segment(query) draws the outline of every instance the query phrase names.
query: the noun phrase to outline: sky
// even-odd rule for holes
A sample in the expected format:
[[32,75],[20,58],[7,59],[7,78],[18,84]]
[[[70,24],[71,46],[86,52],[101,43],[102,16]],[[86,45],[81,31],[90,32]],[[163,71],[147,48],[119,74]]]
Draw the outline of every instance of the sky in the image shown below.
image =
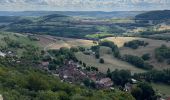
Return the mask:
[[170,0],[0,0],[0,11],[45,11],[43,10],[52,11],[141,11],[146,10],[144,11],[151,10],[169,10],[170,8]]

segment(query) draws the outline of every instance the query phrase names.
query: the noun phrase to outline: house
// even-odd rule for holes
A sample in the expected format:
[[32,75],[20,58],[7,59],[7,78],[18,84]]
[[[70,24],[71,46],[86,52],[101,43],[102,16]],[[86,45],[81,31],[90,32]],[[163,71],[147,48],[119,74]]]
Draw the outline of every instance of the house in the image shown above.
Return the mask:
[[1,57],[5,57],[6,55],[6,54],[0,51],[0,55]]
[[50,62],[41,62],[41,65],[44,67],[48,67],[49,63]]
[[169,97],[165,100],[170,100],[170,97]]
[[68,64],[67,65],[62,67],[57,70],[60,78],[64,80],[65,81],[73,83],[78,83],[82,82],[86,77],[87,79],[87,77],[86,73],[85,73],[77,68],[77,64],[72,62],[68,62]]
[[136,80],[132,78],[131,80],[132,84],[137,84],[137,80]]
[[113,84],[112,80],[109,78],[103,78],[98,81],[96,81],[97,88],[110,88]]

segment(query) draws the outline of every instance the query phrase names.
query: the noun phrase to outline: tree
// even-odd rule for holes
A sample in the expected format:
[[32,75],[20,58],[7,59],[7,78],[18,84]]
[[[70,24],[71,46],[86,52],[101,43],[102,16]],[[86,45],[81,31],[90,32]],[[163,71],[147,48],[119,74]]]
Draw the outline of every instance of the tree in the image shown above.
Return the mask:
[[85,48],[80,46],[79,49],[79,50],[83,52],[84,50],[85,52]]
[[86,63],[83,63],[83,67],[86,67]]
[[144,66],[144,60],[141,58],[137,56],[129,55],[125,55],[124,58],[124,60],[138,67],[143,68]]
[[98,44],[101,46],[111,47],[109,48],[111,48],[113,53],[115,57],[120,57],[120,53],[118,48],[117,45],[116,46],[113,42],[109,41],[102,41]]
[[96,59],[99,59],[100,57],[99,53],[96,53],[95,56]]
[[136,98],[136,100],[140,100],[141,96],[142,96],[142,92],[141,88],[137,87],[136,87],[132,89],[131,93],[134,98]]
[[117,85],[119,85],[123,87],[124,87],[124,85],[128,82],[131,77],[131,75],[130,71],[126,70],[116,70],[111,73],[111,78],[113,82]]
[[54,63],[50,63],[48,67],[49,70],[56,70],[57,67],[56,66]]
[[145,60],[149,60],[150,59],[150,55],[151,54],[147,53],[143,55],[142,54],[142,59]]
[[101,57],[99,61],[102,65],[104,63],[104,59],[102,58]]
[[42,77],[36,74],[33,74],[28,77],[28,81],[27,88],[34,91],[45,90],[47,90],[49,87],[49,83],[48,85],[47,81],[46,81],[41,78]]
[[111,72],[110,68],[108,68],[107,73],[107,77],[110,77],[111,79]]
[[142,82],[138,84],[137,83],[137,87],[133,89],[131,93],[132,93],[132,94],[136,99],[137,100],[155,100],[153,98],[155,97],[155,93],[151,85],[145,82]]
[[70,50],[72,52],[78,52],[79,49],[75,47],[71,47]]

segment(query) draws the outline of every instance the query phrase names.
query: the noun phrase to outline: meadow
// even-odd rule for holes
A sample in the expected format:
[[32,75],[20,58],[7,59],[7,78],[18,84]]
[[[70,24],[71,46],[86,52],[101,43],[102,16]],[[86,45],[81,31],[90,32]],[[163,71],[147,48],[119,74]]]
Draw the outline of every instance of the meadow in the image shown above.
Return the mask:
[[[154,52],[156,48],[158,48],[162,45],[168,45],[166,46],[170,47],[170,42],[163,40],[157,40],[144,38],[134,37],[109,37],[104,39],[107,39],[105,40],[113,41],[120,49],[120,53],[123,55],[128,54],[137,56],[141,57],[144,54],[149,53],[151,57],[151,59],[147,62],[149,63],[155,67],[155,68],[160,70],[165,69],[170,67],[170,65],[169,65],[165,62],[158,62],[155,58],[155,52]],[[125,45],[123,44],[129,41],[133,41],[131,40],[141,40],[146,42],[150,44],[145,47],[140,47],[137,49],[133,49],[126,47],[122,46]]]
[[85,63],[89,66],[93,66],[98,68],[100,72],[106,73],[108,69],[108,68],[112,71],[116,69],[122,70],[120,69],[129,70],[133,73],[138,73],[145,72],[144,70],[137,68],[134,66],[126,62],[120,60],[116,58],[114,58],[110,50],[111,49],[106,47],[102,47],[101,46],[100,51],[101,58],[103,58],[105,62],[104,64],[99,63],[99,59],[96,59],[94,55],[85,55],[84,53],[80,52],[79,52],[75,54],[78,59]]

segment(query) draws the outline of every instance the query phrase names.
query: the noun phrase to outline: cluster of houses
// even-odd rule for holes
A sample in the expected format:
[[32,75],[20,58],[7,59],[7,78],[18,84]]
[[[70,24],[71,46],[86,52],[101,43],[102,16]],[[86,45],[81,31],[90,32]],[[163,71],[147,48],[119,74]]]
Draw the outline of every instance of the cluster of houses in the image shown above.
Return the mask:
[[88,71],[82,68],[81,67],[79,64],[72,61],[66,61],[65,64],[66,65],[62,67],[57,70],[57,73],[62,80],[65,81],[72,83],[78,83],[83,84],[83,81],[86,79],[88,79],[94,82],[97,88],[109,88],[113,86],[113,83],[111,79],[106,77],[105,75],[99,72],[95,71]]
[[[61,80],[64,81],[71,83],[78,84],[83,84],[84,80],[87,79],[88,79],[94,82],[96,87],[96,88],[101,89],[112,88],[113,84],[113,82],[110,78],[106,77],[106,75],[100,72],[96,71],[89,71],[87,70],[78,63],[71,61],[65,61],[65,62],[64,66],[63,66],[59,68],[57,68],[57,70],[52,72],[51,70],[51,72],[55,75],[60,77]],[[133,79],[131,79],[131,83],[129,83],[125,84],[124,89],[124,91],[130,92],[132,90],[133,84],[137,84],[137,80]],[[49,70],[48,69],[49,62],[42,62],[41,64],[45,70]]]
[[[83,85],[84,80],[89,79],[89,80],[94,82],[97,89],[98,88],[102,89],[105,88],[111,88],[113,85],[113,83],[111,79],[106,77],[105,75],[99,72],[95,71],[89,71],[84,68],[79,64],[72,61],[65,61],[65,66],[63,66],[59,68],[54,72],[52,73],[55,74],[57,76],[59,76],[62,81],[65,81],[70,83],[79,84]],[[50,64],[47,62],[42,62],[42,64],[47,71],[48,68],[47,66]]]

